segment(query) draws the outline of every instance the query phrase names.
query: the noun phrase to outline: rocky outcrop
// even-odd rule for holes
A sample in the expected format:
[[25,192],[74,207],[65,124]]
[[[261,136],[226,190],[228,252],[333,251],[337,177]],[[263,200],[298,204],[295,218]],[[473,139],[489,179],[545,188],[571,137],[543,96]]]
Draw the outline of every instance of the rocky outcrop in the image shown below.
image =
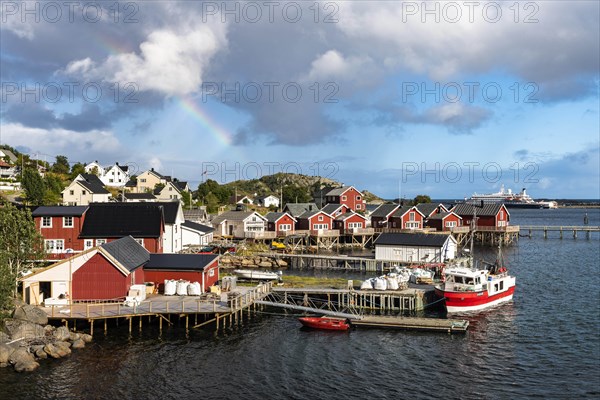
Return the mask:
[[25,372],[32,371],[39,367],[38,360],[53,358],[57,359],[68,356],[75,349],[80,349],[92,341],[92,337],[87,334],[71,332],[64,326],[56,328],[47,324],[48,320],[44,311],[35,306],[21,305],[13,313],[13,318],[5,319],[0,325],[0,367],[6,367],[12,364],[16,372]]
[[285,260],[277,258],[258,256],[236,256],[229,255],[220,257],[220,265],[224,268],[252,268],[275,269],[283,269],[287,268],[288,264]]
[[31,305],[22,305],[20,306],[16,307],[11,318],[15,319],[29,322],[40,325],[46,325],[48,322],[48,318],[46,312],[38,307]]

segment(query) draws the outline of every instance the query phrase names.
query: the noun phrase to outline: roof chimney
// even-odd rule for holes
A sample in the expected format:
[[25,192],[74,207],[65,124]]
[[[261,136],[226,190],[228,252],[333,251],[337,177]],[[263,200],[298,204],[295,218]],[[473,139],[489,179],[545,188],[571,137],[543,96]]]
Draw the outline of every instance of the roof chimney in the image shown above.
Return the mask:
[[154,168],[152,166],[151,171],[154,172]]

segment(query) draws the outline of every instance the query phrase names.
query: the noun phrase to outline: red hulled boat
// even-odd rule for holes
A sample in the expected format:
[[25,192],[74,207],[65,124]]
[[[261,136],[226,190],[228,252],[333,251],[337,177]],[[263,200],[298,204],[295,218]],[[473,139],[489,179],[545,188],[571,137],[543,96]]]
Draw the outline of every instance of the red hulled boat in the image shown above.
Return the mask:
[[304,326],[316,329],[335,330],[342,330],[340,331],[348,330],[350,326],[347,320],[343,319],[327,317],[300,317],[299,320],[302,324]]

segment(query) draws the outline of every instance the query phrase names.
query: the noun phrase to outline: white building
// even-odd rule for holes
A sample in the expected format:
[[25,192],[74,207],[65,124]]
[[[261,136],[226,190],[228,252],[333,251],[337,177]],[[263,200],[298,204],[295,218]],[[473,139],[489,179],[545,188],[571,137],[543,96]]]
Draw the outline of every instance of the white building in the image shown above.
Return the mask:
[[80,174],[62,191],[63,203],[65,205],[76,206],[87,205],[93,202],[109,202],[112,196],[110,192],[106,190],[98,177],[93,174]]
[[211,227],[190,221],[186,221],[181,224],[182,242],[183,247],[195,245],[207,245],[213,241],[213,233],[215,229]]
[[375,242],[375,259],[379,261],[389,261],[423,263],[441,263],[455,258],[457,250],[457,240],[451,235],[411,233],[384,233],[379,236]]
[[248,233],[253,234],[264,233],[267,221],[266,218],[255,212],[249,211],[230,211],[220,214],[211,221],[212,226],[215,228],[215,234],[222,236],[232,236],[236,238],[242,238],[246,237]]
[[263,207],[267,207],[267,208],[272,206],[279,207],[280,203],[280,202],[279,198],[273,195],[270,195],[266,196],[260,197],[256,200],[258,205]]

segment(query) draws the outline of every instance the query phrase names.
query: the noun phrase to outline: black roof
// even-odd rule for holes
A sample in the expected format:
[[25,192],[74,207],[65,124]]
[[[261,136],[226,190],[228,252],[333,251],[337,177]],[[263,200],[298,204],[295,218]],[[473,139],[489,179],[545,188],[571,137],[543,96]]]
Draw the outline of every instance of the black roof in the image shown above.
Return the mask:
[[136,238],[157,238],[161,236],[163,228],[163,208],[156,205],[158,203],[90,203],[80,236],[82,238],[100,238],[121,237],[130,235]]
[[79,216],[83,215],[88,208],[88,206],[40,206],[35,209],[32,213],[32,217],[43,216]]
[[441,247],[449,237],[449,235],[443,234],[433,234],[411,233],[383,233],[375,240],[375,245],[394,245],[417,246],[421,246],[428,247],[432,246]]
[[182,204],[178,201],[172,201],[170,202],[155,202],[154,204],[158,206],[162,206],[164,215],[164,219],[166,224],[173,224],[176,222],[178,211]]
[[201,224],[186,220],[181,225],[181,226],[205,233],[209,233],[215,231],[215,228]]
[[150,254],[150,259],[143,269],[152,270],[190,271],[202,271],[219,256],[216,254]]
[[109,194],[110,192],[104,188],[104,184],[102,182],[95,174],[88,174],[84,173],[80,174],[84,180],[78,180],[78,182],[88,189],[90,192],[98,194]]
[[[423,214],[427,217],[439,207],[440,207],[444,206],[440,203],[420,203],[416,205],[416,208]],[[444,208],[440,211],[444,212]]]
[[128,199],[149,200],[153,200],[157,198],[151,193],[135,193],[125,192],[123,196]]
[[132,271],[148,262],[150,258],[150,253],[134,239],[130,236],[126,236],[122,238],[102,245],[101,247],[105,250],[129,271]]
[[389,204],[385,203],[387,204],[382,204],[376,209],[371,213],[371,217],[381,217],[385,218],[386,217],[400,206],[397,204]]

